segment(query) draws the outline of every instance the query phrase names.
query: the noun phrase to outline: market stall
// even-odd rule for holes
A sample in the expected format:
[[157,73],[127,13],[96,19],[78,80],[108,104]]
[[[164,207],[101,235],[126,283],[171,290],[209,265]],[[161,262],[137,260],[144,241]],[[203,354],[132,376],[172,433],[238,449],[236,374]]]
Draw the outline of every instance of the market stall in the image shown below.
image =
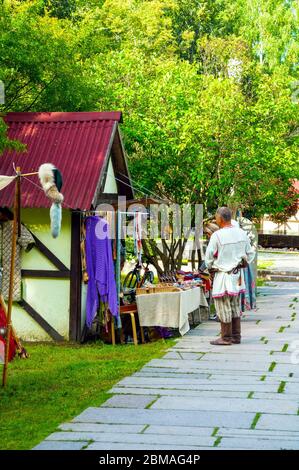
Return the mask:
[[[185,289],[176,287],[173,292],[169,291],[161,292],[146,293],[146,288],[144,288],[145,294],[139,293],[136,297],[140,326],[147,327],[157,326],[178,329],[182,336],[188,332],[190,328],[189,319],[189,314],[197,310],[202,306],[208,308],[208,304],[202,286]],[[143,291],[140,288],[139,292]]]
[[[53,238],[49,225],[49,210],[51,203],[45,194],[39,182],[38,175],[22,177],[21,191],[22,199],[21,223],[31,234],[34,244],[30,252],[23,244],[17,251],[16,265],[18,269],[18,295],[13,297],[12,321],[19,336],[28,341],[80,341],[86,314],[84,305],[86,292],[86,287],[82,279],[82,270],[80,253],[81,229],[88,212],[94,210],[103,202],[115,203],[120,195],[131,200],[134,196],[128,172],[126,158],[121,136],[120,125],[123,116],[120,112],[28,113],[8,113],[5,117],[9,137],[17,139],[27,146],[24,152],[4,152],[0,159],[0,174],[13,180],[16,175],[12,165],[20,166],[23,174],[29,174],[37,171],[41,164],[50,162],[62,171],[63,177],[63,194],[61,230],[59,237]],[[0,208],[12,210],[14,203],[14,192],[10,184],[1,191]],[[9,277],[9,263],[5,263],[8,267],[4,266],[3,295],[7,303],[7,281]],[[11,237],[3,221],[3,240],[11,241]],[[9,223],[5,222],[8,227],[12,222],[12,218]],[[1,253],[6,253],[3,245]]]

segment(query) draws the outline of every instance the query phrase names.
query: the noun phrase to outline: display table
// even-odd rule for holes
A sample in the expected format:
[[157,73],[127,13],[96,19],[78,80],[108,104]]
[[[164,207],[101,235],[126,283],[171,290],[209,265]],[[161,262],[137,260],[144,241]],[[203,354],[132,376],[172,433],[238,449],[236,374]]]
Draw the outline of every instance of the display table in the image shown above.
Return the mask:
[[150,294],[142,294],[136,296],[140,325],[150,327],[156,326],[173,328],[177,328],[182,336],[188,332],[190,328],[188,314],[201,307],[200,306],[209,307],[202,287],[197,287],[185,291],[173,292],[166,292]]

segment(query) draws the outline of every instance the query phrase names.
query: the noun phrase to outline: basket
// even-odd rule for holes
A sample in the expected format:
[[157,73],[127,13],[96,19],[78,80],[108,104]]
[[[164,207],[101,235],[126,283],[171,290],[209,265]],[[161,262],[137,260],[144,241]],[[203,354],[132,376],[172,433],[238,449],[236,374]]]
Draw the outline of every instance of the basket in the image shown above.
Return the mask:
[[154,293],[155,289],[155,287],[139,287],[141,288],[136,288],[136,295],[141,295],[145,294]]
[[157,293],[161,293],[166,292],[166,293],[173,292],[179,292],[180,290],[179,288],[175,287],[172,285],[167,286],[163,285],[158,285],[154,287],[141,288],[137,288],[136,291],[136,295],[153,294]]
[[168,287],[173,288],[173,286],[174,288],[173,283],[160,283],[158,284],[157,285],[156,283],[155,288],[163,288],[167,287],[168,289]]
[[159,286],[154,288],[154,293],[161,293],[166,292],[164,293],[176,292],[180,292],[180,289],[176,287],[172,286],[165,286],[161,287]]

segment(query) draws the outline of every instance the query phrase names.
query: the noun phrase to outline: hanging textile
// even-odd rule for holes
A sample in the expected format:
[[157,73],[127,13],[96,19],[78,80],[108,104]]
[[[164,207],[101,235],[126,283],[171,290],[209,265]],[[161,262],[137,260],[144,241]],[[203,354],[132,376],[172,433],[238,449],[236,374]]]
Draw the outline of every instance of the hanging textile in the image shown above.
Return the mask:
[[136,214],[134,218],[134,241],[135,255],[137,258],[139,262],[139,264],[142,264],[142,216],[140,213],[136,212]]
[[[0,248],[2,256],[2,266],[3,270],[2,279],[2,293],[5,300],[7,300],[9,295],[10,263],[11,265],[11,249],[13,229],[13,223],[10,221],[0,223]],[[21,250],[22,248],[29,252],[35,244],[35,241],[32,235],[24,225],[21,225],[21,235],[17,241],[16,252],[14,277],[13,296],[13,301],[20,301],[22,296],[21,295]]]
[[61,230],[62,216],[62,203],[64,199],[63,195],[60,193],[63,183],[62,176],[60,172],[53,164],[49,163],[45,163],[40,166],[38,172],[39,177],[41,185],[46,195],[52,202],[50,210],[51,231],[53,238],[57,238],[59,235]]
[[91,216],[86,218],[86,255],[88,279],[86,314],[86,325],[90,328],[99,308],[100,302],[107,302],[110,312],[114,317],[118,317],[118,309],[117,294],[111,243],[109,232],[109,224],[103,219],[96,216]]
[[0,191],[4,189],[6,187],[13,181],[14,181],[16,177],[14,176],[10,176],[0,175]]
[[[16,353],[16,343],[12,335],[11,335],[10,339],[9,356],[8,360],[11,361],[14,357]],[[7,320],[6,315],[4,310],[0,305],[0,328],[6,328],[7,326]],[[0,364],[2,360],[3,363],[4,361],[4,354],[3,354],[5,350],[5,340],[0,334]]]
[[258,239],[258,233],[256,227],[252,221],[245,217],[239,217],[238,220],[240,227],[246,232],[252,246],[255,252],[254,260],[244,269],[244,275],[246,287],[246,292],[241,295],[241,309],[243,313],[246,310],[251,310],[256,309],[256,290],[257,268],[257,261]]

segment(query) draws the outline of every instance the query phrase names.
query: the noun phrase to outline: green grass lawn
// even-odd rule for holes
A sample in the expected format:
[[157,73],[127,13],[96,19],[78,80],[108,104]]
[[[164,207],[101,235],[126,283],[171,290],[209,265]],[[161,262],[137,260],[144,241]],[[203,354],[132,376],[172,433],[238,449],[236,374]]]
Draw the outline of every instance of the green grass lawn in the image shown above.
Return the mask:
[[259,287],[266,286],[268,285],[268,281],[266,279],[262,278],[259,278],[259,276],[256,280],[256,286]]
[[[172,340],[161,340],[136,347],[132,345],[105,345],[100,342],[85,345],[65,344],[27,344],[26,348],[30,353],[30,359],[26,360],[15,359],[9,366],[8,384],[5,389],[0,389],[0,414],[1,418],[0,435],[0,449],[30,449],[50,434],[56,430],[58,425],[73,418],[88,407],[101,405],[110,395],[107,393],[114,384],[124,377],[133,373],[154,357],[161,357],[169,347],[173,344]],[[2,366],[0,369],[2,379]]]
[[258,270],[265,270],[271,268],[274,264],[274,262],[270,260],[262,260],[260,261],[259,261],[257,266]]

